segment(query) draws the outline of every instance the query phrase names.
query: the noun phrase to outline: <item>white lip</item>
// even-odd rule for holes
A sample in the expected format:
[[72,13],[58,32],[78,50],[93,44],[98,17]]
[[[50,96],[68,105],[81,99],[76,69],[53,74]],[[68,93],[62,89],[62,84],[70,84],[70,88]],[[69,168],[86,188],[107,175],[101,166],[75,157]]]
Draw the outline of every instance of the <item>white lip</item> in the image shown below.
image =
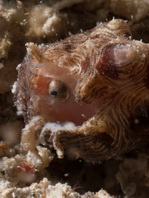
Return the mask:
[[[52,136],[52,134],[57,132],[61,130],[69,131],[75,129],[77,126],[72,122],[62,122],[64,123],[56,122],[49,122],[45,124],[41,131],[39,138],[40,143],[44,145],[46,145],[46,141],[45,140],[46,134],[47,132],[51,134]],[[57,154],[59,158],[63,158],[64,153],[63,149],[58,148],[57,145],[53,144],[55,145],[53,145],[56,150]]]
[[67,130],[69,131],[75,129],[77,126],[72,122],[62,122],[64,123],[56,122],[50,122],[46,123],[42,129],[39,137],[40,143],[43,143],[41,144],[46,145],[45,137],[46,133],[46,132],[50,132],[51,134],[61,130]]

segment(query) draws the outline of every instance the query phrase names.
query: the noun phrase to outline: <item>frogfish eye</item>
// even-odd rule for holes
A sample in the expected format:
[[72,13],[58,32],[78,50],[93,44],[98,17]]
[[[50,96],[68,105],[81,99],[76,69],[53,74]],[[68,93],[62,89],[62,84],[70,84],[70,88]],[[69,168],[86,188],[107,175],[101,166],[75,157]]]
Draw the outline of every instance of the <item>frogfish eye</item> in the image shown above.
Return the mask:
[[69,97],[69,89],[62,81],[56,80],[52,80],[49,84],[48,91],[49,95],[53,98],[58,101],[65,102]]

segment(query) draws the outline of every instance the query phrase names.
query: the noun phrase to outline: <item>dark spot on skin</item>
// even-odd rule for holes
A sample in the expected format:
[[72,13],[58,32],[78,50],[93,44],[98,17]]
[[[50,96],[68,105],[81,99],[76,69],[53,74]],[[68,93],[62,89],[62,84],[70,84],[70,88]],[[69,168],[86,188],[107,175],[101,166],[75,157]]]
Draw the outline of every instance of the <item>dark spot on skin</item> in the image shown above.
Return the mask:
[[102,53],[101,58],[97,66],[97,70],[101,73],[100,74],[108,76],[109,78],[116,79],[118,78],[118,67],[115,63],[114,58],[114,53],[113,55],[114,50],[113,50],[116,45],[118,44],[112,44],[114,45],[110,44],[112,45],[108,45],[103,48],[101,53],[101,55]]
[[[134,114],[130,119],[130,129],[135,132],[140,133],[143,135],[144,134],[149,132],[149,105],[143,106],[139,105],[141,106],[137,106],[135,109]],[[133,134],[136,135],[136,133]]]
[[[148,69],[146,77],[144,79],[144,83],[146,86],[148,90],[149,88],[149,71]],[[148,66],[149,68],[149,65]]]
[[58,94],[58,92],[56,91],[51,91],[51,95],[55,96],[55,98]]
[[90,64],[90,58],[88,57],[86,57],[81,63],[82,70],[85,71],[89,68]]

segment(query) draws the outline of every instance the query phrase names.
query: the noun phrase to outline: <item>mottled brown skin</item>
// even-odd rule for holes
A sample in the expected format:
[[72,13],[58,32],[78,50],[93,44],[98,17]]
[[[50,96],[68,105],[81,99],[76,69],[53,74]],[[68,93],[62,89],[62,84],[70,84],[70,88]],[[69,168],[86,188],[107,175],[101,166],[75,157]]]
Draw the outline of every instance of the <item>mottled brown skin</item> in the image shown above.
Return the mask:
[[[54,74],[58,79],[58,75],[68,86],[70,83],[69,92],[71,97],[67,99],[62,108],[69,103],[71,109],[71,104],[76,106],[74,110],[74,116],[77,111],[77,105],[81,103],[83,111],[87,114],[87,118],[80,121],[76,120],[79,126],[68,130],[61,128],[54,130],[48,125],[44,128],[45,140],[45,144],[53,146],[57,151],[59,157],[63,157],[64,152],[76,158],[82,158],[88,161],[97,162],[101,160],[105,160],[123,153],[139,146],[147,142],[148,126],[148,121],[149,89],[148,85],[149,45],[139,41],[133,40],[129,37],[130,33],[129,28],[123,20],[113,20],[109,22],[101,24],[89,31],[72,36],[62,41],[49,45],[45,45],[37,47],[33,44],[28,44],[28,53],[19,70],[16,92],[16,104],[18,109],[24,116],[27,123],[30,123],[35,116],[41,116],[45,123],[56,122],[56,117],[52,121],[52,112],[50,115],[45,111],[48,111],[48,105],[46,106],[47,99],[46,98],[44,103],[41,97],[47,98],[47,85],[52,80],[45,76],[45,73],[53,72],[52,67],[60,72]],[[24,141],[25,131],[22,136],[22,144],[28,143]],[[61,73],[66,73],[67,76],[61,77]],[[54,102],[54,108],[57,108],[57,102]],[[69,115],[67,120],[63,121],[73,121],[73,118],[69,120]],[[94,110],[92,113],[87,113],[91,111],[93,106]],[[42,100],[43,107],[39,105]],[[36,67],[36,71],[32,68]],[[89,107],[89,111],[85,110]],[[69,109],[65,114],[69,113]],[[39,143],[40,141],[40,133],[39,135]],[[60,108],[59,115],[61,112],[61,108]]]

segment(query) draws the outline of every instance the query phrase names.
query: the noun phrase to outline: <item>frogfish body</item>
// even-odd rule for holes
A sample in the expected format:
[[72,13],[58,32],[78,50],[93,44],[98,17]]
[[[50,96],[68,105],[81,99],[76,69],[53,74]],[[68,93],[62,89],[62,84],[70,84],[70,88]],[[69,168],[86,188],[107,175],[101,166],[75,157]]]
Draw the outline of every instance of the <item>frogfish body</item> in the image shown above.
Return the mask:
[[[23,62],[18,68],[18,78],[15,84],[15,97],[18,114],[23,114],[26,124],[27,125],[34,121],[37,116],[41,118],[43,123],[37,135],[38,144],[54,147],[59,157],[63,157],[64,153],[77,158],[82,158],[88,161],[96,162],[96,161],[108,159],[142,145],[145,141],[149,127],[147,124],[149,120],[148,116],[149,94],[149,45],[137,40],[132,40],[130,36],[131,34],[128,25],[122,20],[117,19],[106,23],[100,24],[93,29],[67,38],[62,41],[47,45],[36,45],[32,43],[27,43],[27,54]],[[22,137],[22,145],[27,145],[26,131],[24,130]]]

